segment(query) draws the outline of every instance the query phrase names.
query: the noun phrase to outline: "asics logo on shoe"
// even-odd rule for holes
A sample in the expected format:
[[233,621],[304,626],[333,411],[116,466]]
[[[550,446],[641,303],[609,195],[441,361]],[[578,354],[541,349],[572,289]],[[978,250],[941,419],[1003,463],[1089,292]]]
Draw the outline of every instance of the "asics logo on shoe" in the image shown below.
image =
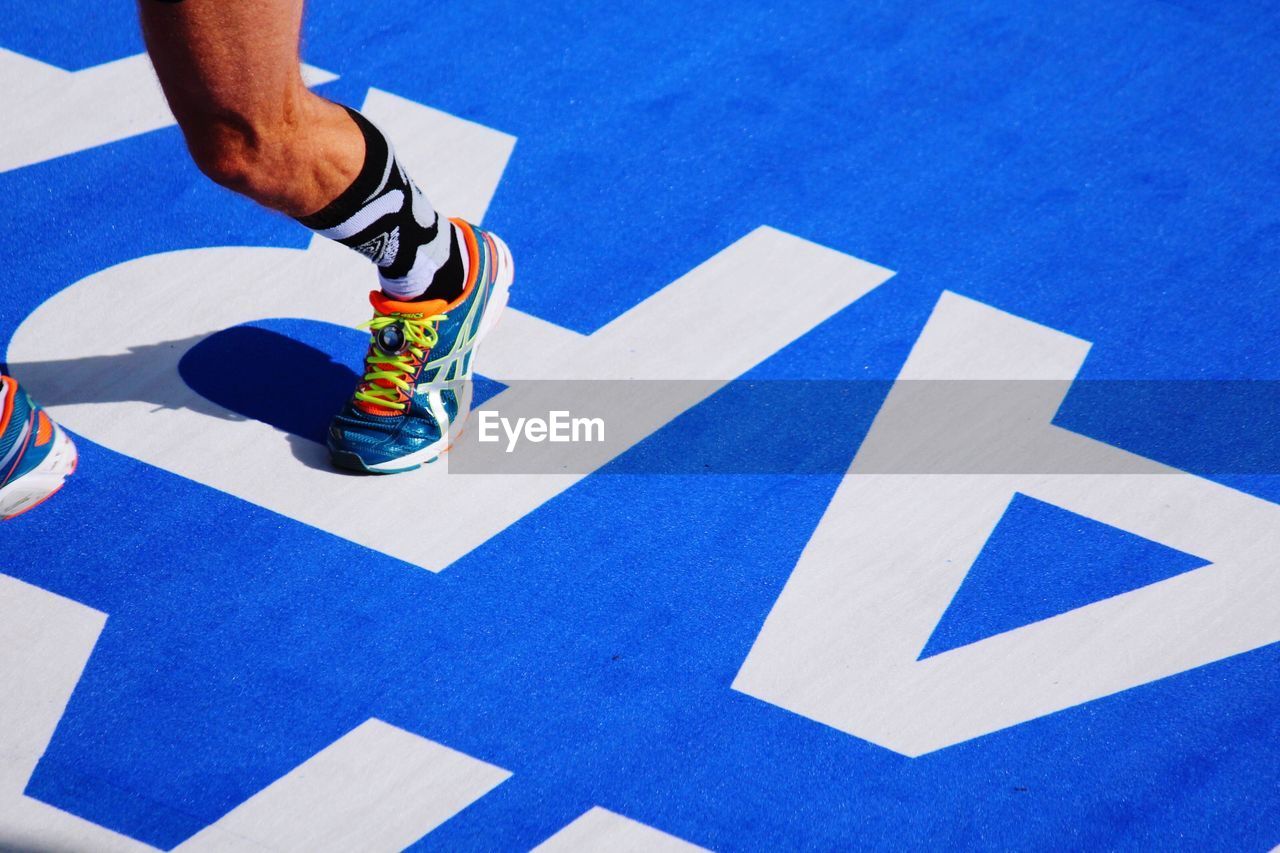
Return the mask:
[[30,418],[24,418],[16,427],[16,435],[10,448],[0,460],[0,485],[4,484],[9,476],[17,469],[17,462],[25,450],[30,434]]

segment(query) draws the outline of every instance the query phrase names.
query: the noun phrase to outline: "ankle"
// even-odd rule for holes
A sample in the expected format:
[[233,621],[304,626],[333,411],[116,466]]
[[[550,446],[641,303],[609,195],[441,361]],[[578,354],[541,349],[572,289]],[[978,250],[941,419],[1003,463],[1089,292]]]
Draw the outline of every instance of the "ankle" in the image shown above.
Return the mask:
[[441,218],[441,227],[448,227],[450,234],[450,253],[443,265],[436,271],[425,291],[413,301],[440,300],[451,303],[461,296],[464,291],[468,274],[468,268],[464,238],[454,224],[447,219]]

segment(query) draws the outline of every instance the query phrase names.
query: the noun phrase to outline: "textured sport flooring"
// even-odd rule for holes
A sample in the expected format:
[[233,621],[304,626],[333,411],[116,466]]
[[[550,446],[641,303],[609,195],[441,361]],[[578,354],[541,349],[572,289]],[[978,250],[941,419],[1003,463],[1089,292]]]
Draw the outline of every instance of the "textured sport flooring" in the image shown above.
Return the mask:
[[129,1],[0,2],[1,343],[7,366],[76,437],[81,468],[56,499],[0,529],[0,848],[23,850],[251,850],[794,849],[1270,849],[1280,836],[1280,246],[1280,7],[1258,2],[983,2],[530,4],[313,0],[303,35],[309,82],[381,122],[441,209],[482,220],[510,243],[519,267],[510,310],[477,362],[484,405],[500,408],[524,379],[676,380],[620,411],[635,439],[579,472],[461,475],[442,464],[403,478],[358,478],[329,471],[317,438],[355,380],[371,278],[361,261],[206,181],[190,163],[148,69]]

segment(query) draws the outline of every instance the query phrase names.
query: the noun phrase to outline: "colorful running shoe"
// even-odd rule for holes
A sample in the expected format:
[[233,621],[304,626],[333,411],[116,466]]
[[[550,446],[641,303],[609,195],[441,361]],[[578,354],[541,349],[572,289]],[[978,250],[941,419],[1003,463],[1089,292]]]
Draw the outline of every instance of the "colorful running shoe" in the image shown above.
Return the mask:
[[329,427],[328,444],[334,463],[339,467],[371,473],[395,473],[412,470],[436,459],[452,445],[470,409],[472,368],[477,345],[493,327],[507,302],[515,268],[508,248],[500,238],[460,220],[453,220],[469,258],[469,275],[461,296],[449,305],[442,301],[396,302],[375,291],[369,296],[376,314],[366,326],[371,332],[365,375],[356,392]]
[[66,477],[75,471],[77,459],[76,450],[71,440],[26,393],[12,377],[0,376],[0,520],[10,519],[35,507],[60,489]]

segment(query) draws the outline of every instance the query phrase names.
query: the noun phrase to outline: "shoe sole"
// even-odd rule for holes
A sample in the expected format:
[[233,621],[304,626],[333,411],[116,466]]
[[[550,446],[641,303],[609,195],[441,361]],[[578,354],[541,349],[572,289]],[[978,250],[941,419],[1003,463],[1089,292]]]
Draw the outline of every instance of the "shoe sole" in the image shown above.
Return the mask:
[[[357,454],[347,451],[330,451],[333,463],[342,468],[372,474],[395,474],[415,470],[438,459],[451,448],[462,432],[463,428],[471,413],[470,400],[467,400],[466,415],[451,425],[449,431],[437,441],[426,447],[402,457],[373,465],[367,465]],[[499,273],[472,346],[471,363],[475,363],[480,345],[484,339],[496,326],[509,301],[510,290],[514,280],[514,261],[507,245],[499,236],[488,234],[497,247]]]
[[66,480],[76,469],[78,457],[76,449],[69,436],[58,426],[54,424],[53,448],[39,466],[0,489],[0,521],[12,519],[38,506],[61,489]]

